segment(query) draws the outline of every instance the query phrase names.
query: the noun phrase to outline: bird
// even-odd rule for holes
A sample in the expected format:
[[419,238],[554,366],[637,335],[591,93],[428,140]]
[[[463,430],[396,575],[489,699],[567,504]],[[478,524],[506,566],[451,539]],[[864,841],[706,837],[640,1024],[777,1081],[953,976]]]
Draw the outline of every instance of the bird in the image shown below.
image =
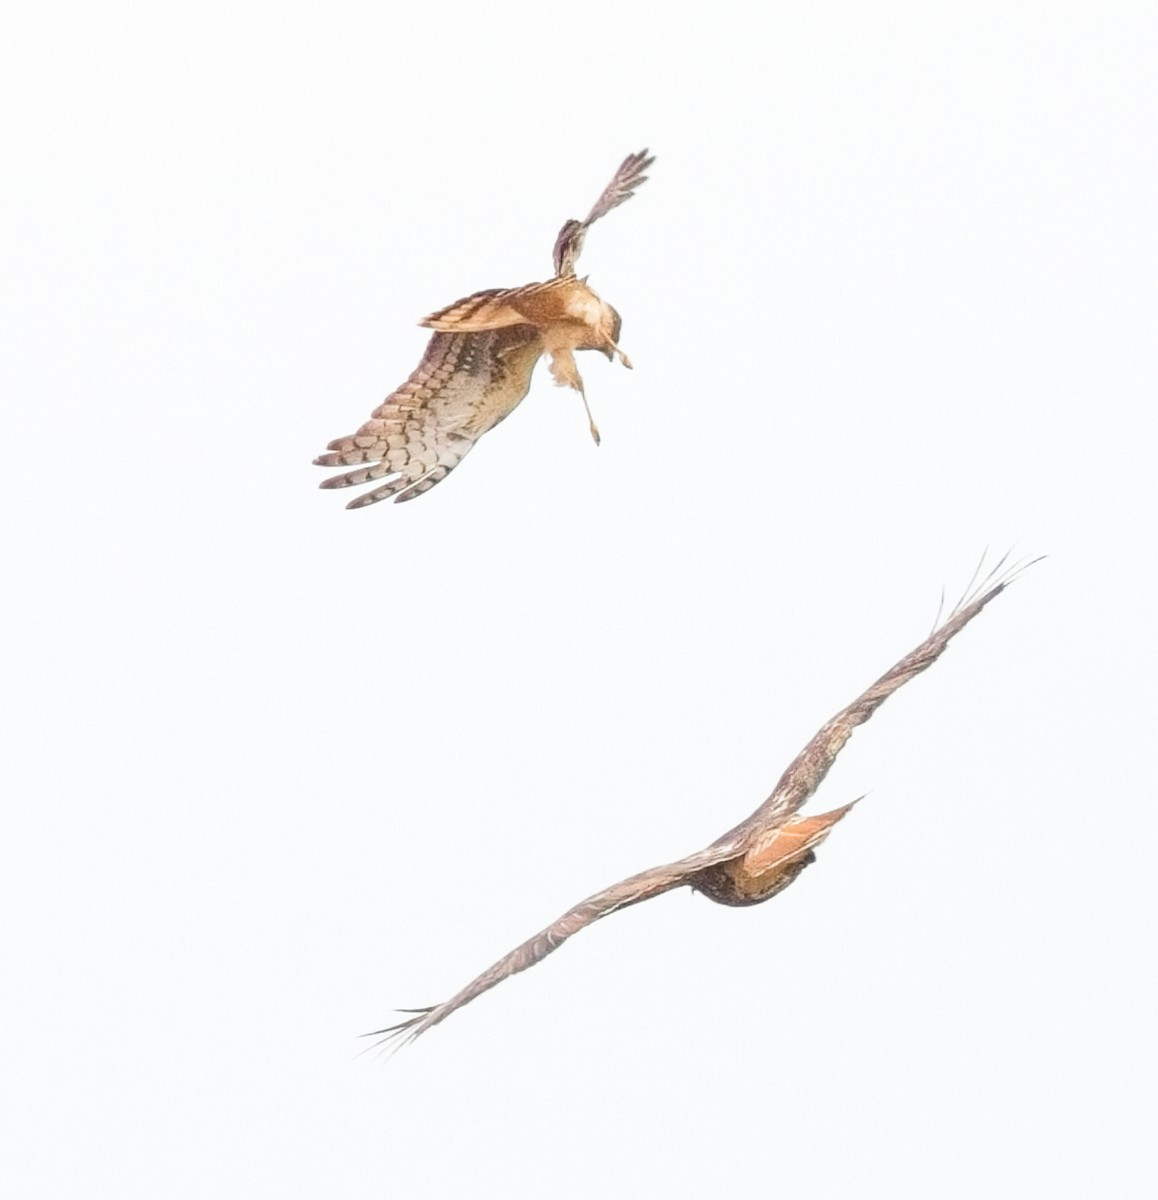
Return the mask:
[[369,1048],[397,1047],[410,1042],[506,979],[537,964],[576,933],[602,918],[685,885],[721,905],[743,907],[764,903],[784,890],[815,860],[815,851],[860,800],[809,817],[797,813],[815,792],[856,728],[868,720],[891,694],[937,661],[951,640],[1036,559],[1007,566],[1009,555],[983,576],[983,559],[965,593],[943,622],[939,617],[928,637],[821,727],[786,769],[769,796],[750,816],[706,847],[675,862],[639,872],[588,897],[492,965],[445,1002],[428,1007],[396,1010],[407,1019],[361,1036],[381,1039]]
[[643,182],[654,159],[646,149],[626,157],[584,220],[568,219],[557,236],[553,251],[555,275],[549,280],[513,288],[482,290],[424,317],[419,325],[434,330],[420,363],[404,385],[387,397],[355,434],[330,441],[327,452],[314,460],[316,466],[354,468],[324,480],[319,487],[330,489],[376,483],[346,506],[359,509],[393,496],[396,503],[412,500],[444,480],[483,435],[506,418],[526,396],[537,360],[547,353],[555,382],[580,392],[593,439],[600,442],[573,352],[595,349],[631,368],[631,362],[618,345],[622,324],[619,314],[574,273],[589,226],[629,199]]

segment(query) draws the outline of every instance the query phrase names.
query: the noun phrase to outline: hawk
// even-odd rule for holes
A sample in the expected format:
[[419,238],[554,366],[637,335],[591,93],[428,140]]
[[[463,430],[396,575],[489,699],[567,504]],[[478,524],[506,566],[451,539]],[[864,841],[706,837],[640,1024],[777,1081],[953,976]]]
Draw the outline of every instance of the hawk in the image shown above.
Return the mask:
[[686,885],[724,906],[749,906],[765,902],[786,889],[815,858],[815,850],[858,801],[814,816],[798,816],[798,811],[815,792],[856,727],[866,722],[889,696],[936,661],[953,638],[1032,563],[1016,564],[1002,574],[1008,555],[979,582],[980,566],[960,603],[928,637],[822,727],[786,769],[770,796],[745,820],[705,848],[674,863],[645,870],[588,897],[483,972],[450,999],[428,1008],[398,1010],[413,1015],[398,1024],[363,1035],[382,1039],[375,1045],[400,1044],[414,1039],[512,975],[532,967],[582,929],[607,915]]
[[644,150],[626,157],[584,221],[568,220],[558,234],[554,248],[555,276],[546,282],[478,292],[424,318],[419,324],[435,331],[416,370],[399,389],[386,398],[354,435],[335,439],[314,463],[321,466],[356,468],[322,481],[321,488],[341,488],[376,482],[376,486],[349,502],[347,508],[360,508],[393,496],[396,503],[412,500],[444,479],[482,436],[509,415],[527,394],[535,365],[545,352],[550,358],[550,371],[557,383],[577,390],[584,401],[592,437],[599,442],[573,352],[596,349],[630,367],[631,363],[619,347],[621,316],[574,273],[588,227],[632,196],[654,159]]

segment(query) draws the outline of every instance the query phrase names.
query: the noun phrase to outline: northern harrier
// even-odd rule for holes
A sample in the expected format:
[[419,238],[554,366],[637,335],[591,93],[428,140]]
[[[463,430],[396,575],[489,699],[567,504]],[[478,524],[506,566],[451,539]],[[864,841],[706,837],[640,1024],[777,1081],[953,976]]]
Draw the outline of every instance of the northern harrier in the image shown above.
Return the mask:
[[[597,350],[632,366],[617,344],[621,327],[620,315],[574,274],[574,266],[589,226],[629,198],[646,177],[644,173],[654,160],[645,150],[626,158],[584,221],[568,220],[558,234],[554,249],[555,276],[546,282],[478,292],[422,319],[420,324],[435,331],[420,363],[407,382],[385,400],[355,434],[331,442],[327,453],[314,460],[317,465],[358,468],[324,480],[321,488],[341,488],[383,480],[347,505],[356,509],[393,496],[398,503],[412,499],[444,480],[480,437],[508,416],[527,394],[533,370],[542,353],[551,356],[550,370],[557,383],[577,390],[586,399],[573,354],[577,350]],[[597,444],[600,437],[588,409],[589,428]]]
[[430,1008],[399,1010],[417,1014],[393,1026],[364,1035],[383,1038],[379,1044],[412,1040],[508,977],[535,965],[577,932],[606,915],[686,885],[719,904],[745,907],[767,901],[791,884],[815,858],[814,851],[857,801],[809,818],[795,815],[814,793],[856,727],[866,722],[890,695],[937,660],[951,640],[1026,567],[1016,565],[1002,573],[1005,558],[984,579],[971,585],[958,605],[925,640],[820,729],[784,772],[770,796],[752,815],[707,847],[674,863],[641,872],[587,898],[490,967],[450,999]]

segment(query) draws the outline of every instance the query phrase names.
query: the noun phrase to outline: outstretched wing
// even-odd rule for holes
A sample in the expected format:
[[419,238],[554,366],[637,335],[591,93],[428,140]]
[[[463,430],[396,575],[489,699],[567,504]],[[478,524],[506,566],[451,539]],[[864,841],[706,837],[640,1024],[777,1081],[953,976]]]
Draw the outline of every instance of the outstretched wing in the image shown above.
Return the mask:
[[647,177],[644,173],[655,160],[644,150],[626,157],[584,221],[568,220],[558,234],[553,253],[556,276],[569,276],[574,274],[574,265],[581,251],[586,231],[594,222],[630,198],[636,189]]
[[937,661],[953,638],[968,624],[1022,572],[1037,561],[1008,564],[1008,554],[983,578],[979,580],[980,566],[969,589],[946,619],[936,627],[926,640],[905,656],[855,700],[826,723],[786,769],[770,796],[747,820],[723,837],[731,840],[747,831],[749,848],[746,857],[758,856],[788,818],[812,796],[857,726],[866,722],[889,696]]
[[734,847],[715,846],[668,865],[642,872],[603,890],[581,902],[544,929],[503,957],[446,1002],[424,1009],[402,1010],[416,1015],[395,1025],[363,1035],[382,1038],[380,1045],[395,1042],[401,1044],[412,1040],[502,981],[535,965],[580,930],[615,911],[652,898],[689,882],[696,874],[737,853]]
[[318,466],[357,468],[322,481],[321,488],[343,488],[378,481],[378,485],[349,502],[348,508],[360,508],[393,496],[398,503],[415,498],[443,480],[470,450],[477,439],[508,415],[526,395],[535,363],[543,352],[538,332],[526,323],[501,329],[474,333],[434,333],[419,365],[405,384],[387,398],[355,434],[330,442],[327,452],[314,460]]

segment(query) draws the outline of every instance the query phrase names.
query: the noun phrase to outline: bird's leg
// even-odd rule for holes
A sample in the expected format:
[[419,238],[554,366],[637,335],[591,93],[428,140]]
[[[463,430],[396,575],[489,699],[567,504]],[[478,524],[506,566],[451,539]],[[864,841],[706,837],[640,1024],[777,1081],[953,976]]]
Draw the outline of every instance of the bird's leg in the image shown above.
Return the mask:
[[572,352],[567,349],[561,349],[552,354],[550,366],[551,373],[557,384],[570,387],[579,392],[582,398],[589,423],[590,432],[596,444],[600,444],[601,438],[590,409],[585,393],[585,389]]
[[601,443],[601,437],[592,415],[581,380],[580,380],[578,389],[583,400],[585,410],[589,423],[589,428],[594,441],[597,446]]

